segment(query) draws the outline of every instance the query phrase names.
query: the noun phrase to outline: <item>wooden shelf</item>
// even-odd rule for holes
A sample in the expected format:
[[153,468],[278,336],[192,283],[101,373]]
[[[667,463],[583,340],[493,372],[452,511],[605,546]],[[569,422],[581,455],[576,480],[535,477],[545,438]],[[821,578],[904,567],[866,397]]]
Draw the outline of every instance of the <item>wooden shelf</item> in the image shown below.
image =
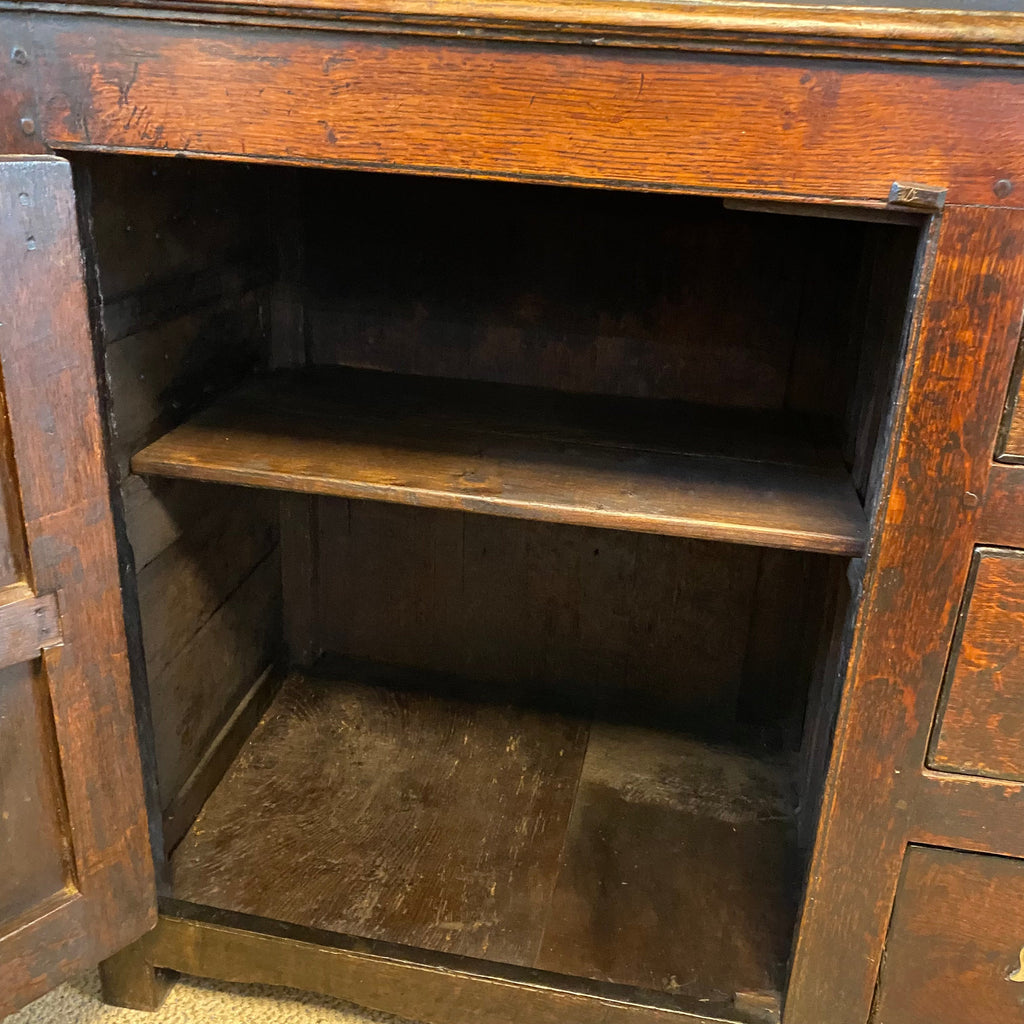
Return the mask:
[[657,991],[728,1016],[740,993],[781,989],[794,923],[798,883],[787,768],[733,749],[653,729],[596,723],[552,713],[467,700],[432,676],[382,666],[344,664],[329,677],[293,672],[171,859],[174,898],[316,929]]
[[821,425],[769,413],[732,413],[660,401],[569,395],[538,389],[351,371],[324,370],[312,373],[278,375],[250,382],[138,453],[131,462],[134,472],[302,492],[845,555],[863,554],[867,532],[865,514],[837,451],[815,440],[826,434]]

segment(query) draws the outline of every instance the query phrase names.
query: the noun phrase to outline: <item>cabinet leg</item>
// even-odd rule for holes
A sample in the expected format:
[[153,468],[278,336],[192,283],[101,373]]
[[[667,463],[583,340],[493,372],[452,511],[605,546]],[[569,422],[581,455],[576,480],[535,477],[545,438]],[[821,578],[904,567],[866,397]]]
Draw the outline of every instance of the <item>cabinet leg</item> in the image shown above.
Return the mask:
[[177,972],[155,967],[147,961],[144,938],[127,947],[101,963],[99,967],[103,1000],[108,1004],[138,1010],[155,1011],[160,1007],[177,977]]

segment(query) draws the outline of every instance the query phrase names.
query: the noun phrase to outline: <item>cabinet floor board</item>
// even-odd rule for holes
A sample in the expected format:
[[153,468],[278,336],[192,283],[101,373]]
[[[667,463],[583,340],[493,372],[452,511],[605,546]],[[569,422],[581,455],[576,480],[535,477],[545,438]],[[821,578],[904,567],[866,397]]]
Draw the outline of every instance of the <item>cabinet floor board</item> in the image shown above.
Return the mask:
[[657,730],[579,720],[552,713],[466,699],[462,683],[440,696],[436,677],[403,669],[342,662],[331,665],[332,677],[294,671],[171,860],[174,898],[307,927],[677,994],[728,1011],[736,993],[776,988],[792,933],[794,833],[786,767],[733,749]]
[[[173,888],[178,898],[312,927],[518,964],[531,964],[536,956],[586,744],[587,724],[551,715],[449,699],[365,682],[353,673],[339,680],[292,675],[172,858]],[[384,681],[402,684],[402,672],[383,672]]]
[[823,424],[777,413],[700,408],[679,403],[565,394],[543,389],[320,368],[314,375],[283,374],[250,382],[136,454],[131,467],[140,473],[618,529],[849,555],[864,553],[867,520],[849,476]]
[[592,731],[538,967],[545,970],[662,991],[700,1000],[724,1012],[737,992],[766,993],[784,988],[785,966],[796,916],[797,862],[788,769],[738,751],[650,729],[595,723]]

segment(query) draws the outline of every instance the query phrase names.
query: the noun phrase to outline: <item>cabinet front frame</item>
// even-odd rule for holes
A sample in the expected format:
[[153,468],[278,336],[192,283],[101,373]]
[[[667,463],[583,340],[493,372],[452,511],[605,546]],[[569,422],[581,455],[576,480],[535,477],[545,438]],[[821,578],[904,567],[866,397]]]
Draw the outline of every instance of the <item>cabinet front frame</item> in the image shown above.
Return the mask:
[[[1024,187],[1023,78],[1011,71],[680,53],[360,35],[301,28],[275,29],[75,14],[18,16],[0,9],[0,23],[26,59],[14,62],[18,88],[9,106],[27,143],[56,150],[162,154],[783,200],[885,211],[894,182],[926,185],[923,213],[928,214],[903,381],[895,403],[882,492],[866,560],[832,762],[785,1012],[786,1024],[862,1024],[867,1019],[892,900],[907,843],[925,841],[1022,854],[1022,838],[986,825],[1016,793],[1016,788],[952,782],[924,770],[928,731],[979,524],[1004,522],[987,496],[995,441],[1024,309]],[[8,149],[20,138],[9,122],[0,132]]]

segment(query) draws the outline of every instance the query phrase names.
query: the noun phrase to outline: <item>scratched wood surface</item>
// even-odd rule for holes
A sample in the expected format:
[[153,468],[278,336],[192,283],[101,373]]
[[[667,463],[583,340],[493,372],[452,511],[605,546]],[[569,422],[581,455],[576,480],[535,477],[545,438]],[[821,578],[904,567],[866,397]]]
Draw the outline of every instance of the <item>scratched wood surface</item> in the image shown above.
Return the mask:
[[803,197],[885,204],[895,179],[948,189],[949,202],[1013,207],[1020,204],[1024,145],[1019,129],[1024,87],[1015,71],[997,68],[964,75],[956,67],[902,68],[806,59],[786,63],[769,57],[715,56],[627,48],[522,46],[466,39],[447,40],[296,30],[269,32],[252,25],[191,25],[177,20],[40,15],[32,19],[31,38],[39,83],[38,132],[54,148],[181,152],[199,155],[413,172],[783,198]]
[[[439,695],[437,676],[367,665],[333,666],[330,679],[293,674],[172,859],[174,897],[295,924],[653,989],[729,1007],[737,991],[776,987],[790,941],[794,906],[792,795],[786,765],[657,730],[602,725],[471,698]],[[465,681],[451,681],[460,694],[468,691]],[[304,870],[289,870],[298,857]]]
[[973,577],[966,594],[961,624],[952,652],[943,693],[943,703],[932,744],[929,763],[937,769],[1024,781],[1024,672],[1016,662],[1024,640],[1024,558],[1019,553],[982,549],[975,557]]
[[671,992],[704,1001],[706,1011],[728,1014],[738,992],[782,990],[795,920],[797,883],[791,780],[786,764],[763,761],[732,748],[714,746],[656,730],[595,722],[592,728],[537,967],[555,972]]
[[504,707],[453,701],[429,693],[403,692],[403,672],[380,669],[322,680],[298,674],[290,678],[172,859],[174,894],[180,898],[318,928],[527,965],[536,957],[586,742],[587,726],[572,720]]

